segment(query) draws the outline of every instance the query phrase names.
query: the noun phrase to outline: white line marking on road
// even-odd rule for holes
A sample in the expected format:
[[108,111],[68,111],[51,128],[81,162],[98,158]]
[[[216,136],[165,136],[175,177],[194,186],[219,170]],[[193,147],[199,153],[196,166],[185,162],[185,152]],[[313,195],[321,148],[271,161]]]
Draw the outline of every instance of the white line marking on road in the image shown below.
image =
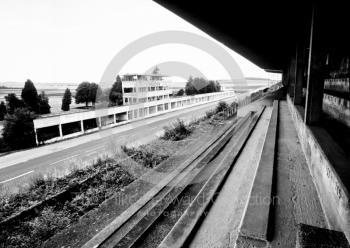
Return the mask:
[[52,165],[63,161],[69,159],[80,155],[81,154],[77,154],[72,156],[71,156],[61,160],[54,162],[48,165]]
[[18,176],[5,180],[0,182],[0,184],[3,184],[16,179],[29,174],[35,172],[33,170],[28,172],[27,172]]

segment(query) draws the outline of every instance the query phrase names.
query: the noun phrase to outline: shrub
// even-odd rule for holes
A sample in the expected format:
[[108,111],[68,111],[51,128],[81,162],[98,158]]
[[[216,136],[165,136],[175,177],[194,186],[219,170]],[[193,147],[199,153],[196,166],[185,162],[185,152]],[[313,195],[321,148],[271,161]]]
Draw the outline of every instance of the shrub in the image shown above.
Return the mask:
[[133,148],[135,147],[129,148],[125,146],[122,146],[122,150],[129,156],[132,156],[135,161],[143,165],[144,167],[149,168],[153,168],[165,160],[169,158],[169,155],[165,154],[159,153],[150,149],[146,146],[141,146],[138,148]]
[[66,211],[62,210],[58,211],[51,207],[48,207],[42,211],[41,215],[33,219],[29,224],[32,230],[32,236],[36,238],[39,241],[48,239],[50,237],[56,233],[56,232],[65,228],[71,223],[71,218],[70,220],[69,215]]
[[164,134],[162,137],[162,139],[166,140],[170,140],[175,141],[181,140],[185,138],[190,135],[192,131],[191,128],[184,123],[183,120],[177,119],[178,120],[168,127],[164,127]]
[[216,114],[211,117],[209,123],[213,125],[215,125],[222,124],[224,120],[228,119],[227,118],[225,114],[223,113],[225,112],[220,112]]
[[227,103],[223,101],[220,101],[217,106],[216,109],[216,113],[223,112],[227,110],[228,110],[229,107]]

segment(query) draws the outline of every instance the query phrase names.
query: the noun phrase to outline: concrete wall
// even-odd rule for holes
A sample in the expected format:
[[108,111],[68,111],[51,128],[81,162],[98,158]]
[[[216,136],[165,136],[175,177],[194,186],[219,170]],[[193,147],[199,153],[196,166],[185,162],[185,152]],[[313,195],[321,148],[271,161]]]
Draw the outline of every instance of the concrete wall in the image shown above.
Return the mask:
[[324,88],[328,90],[331,90],[339,92],[345,92],[350,93],[350,85],[349,78],[340,78],[338,79],[326,79],[325,81]]
[[350,127],[350,82],[349,78],[341,78],[337,79],[326,79],[324,85],[325,93],[323,97],[323,111],[328,114],[333,118],[337,120]]
[[324,94],[323,101],[323,111],[330,115],[331,116],[349,127],[350,127],[350,100],[345,99],[340,97],[334,96],[328,94]]
[[[333,154],[337,152],[337,146],[327,133],[322,129],[315,127],[310,127],[305,125],[301,113],[305,112],[301,106],[294,106],[289,96],[287,96],[288,105],[298,134],[301,145],[307,161],[308,165],[319,195],[323,209],[328,221],[329,228],[341,231],[343,231],[349,241],[350,239],[350,200],[349,193],[335,169],[330,161],[330,154],[337,155],[338,161],[337,166],[342,166],[346,168],[350,165],[346,165],[347,161],[342,159],[341,154]],[[325,142],[329,147],[325,151],[321,146],[319,142],[321,136],[324,144]]]

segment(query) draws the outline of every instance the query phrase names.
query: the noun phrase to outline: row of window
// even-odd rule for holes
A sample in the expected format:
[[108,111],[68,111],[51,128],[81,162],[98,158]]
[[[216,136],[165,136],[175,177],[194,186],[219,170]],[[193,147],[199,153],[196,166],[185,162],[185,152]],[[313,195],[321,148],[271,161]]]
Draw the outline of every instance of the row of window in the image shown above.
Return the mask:
[[124,74],[122,82],[123,81],[134,81],[141,80],[150,81],[159,80],[159,81],[163,80],[163,76],[145,75],[125,75]]
[[124,89],[124,93],[129,93],[144,92],[148,92],[157,91],[166,90],[169,88],[166,86],[156,86],[154,87],[125,87]]
[[165,95],[163,96],[154,96],[146,98],[147,97],[141,98],[129,97],[125,97],[125,104],[129,104],[142,103],[148,102],[157,101],[165,99],[169,99],[169,95]]

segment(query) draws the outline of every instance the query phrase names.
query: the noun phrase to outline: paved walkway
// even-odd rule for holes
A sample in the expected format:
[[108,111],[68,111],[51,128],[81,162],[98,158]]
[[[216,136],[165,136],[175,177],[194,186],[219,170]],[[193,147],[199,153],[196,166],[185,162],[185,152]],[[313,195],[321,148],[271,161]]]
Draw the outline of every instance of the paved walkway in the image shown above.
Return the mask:
[[286,102],[281,100],[280,105],[279,131],[277,161],[277,194],[278,204],[276,204],[274,233],[272,247],[280,247],[282,248],[295,247],[296,237],[296,225],[302,223],[325,228],[327,227],[326,221],[308,166],[298,138],[294,124]]

